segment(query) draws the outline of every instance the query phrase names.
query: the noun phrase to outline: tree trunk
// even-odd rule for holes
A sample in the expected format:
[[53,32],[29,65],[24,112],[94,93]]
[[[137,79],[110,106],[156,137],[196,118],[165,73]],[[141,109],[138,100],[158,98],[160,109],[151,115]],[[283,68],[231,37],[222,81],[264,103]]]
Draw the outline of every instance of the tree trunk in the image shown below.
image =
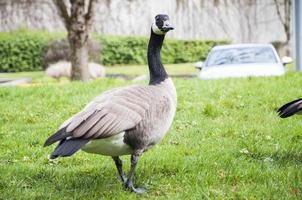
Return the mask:
[[284,24],[284,28],[286,36],[286,39],[285,44],[288,45],[290,41],[291,37],[290,26],[289,24]]
[[84,32],[81,33],[70,30],[68,36],[68,38],[70,46],[70,57],[72,68],[71,80],[81,80],[86,81],[90,79],[90,77],[88,67],[88,62],[89,58],[88,51],[88,33]]
[[[96,0],[70,0],[71,7],[70,16],[68,13],[67,8],[63,0],[53,0],[53,1],[57,8],[59,12],[59,14],[62,18],[66,28],[68,31],[68,38],[70,49],[70,57],[72,68],[71,80],[81,80],[86,81],[90,79],[89,71],[88,69],[89,53],[88,42],[90,37],[89,33],[91,28],[94,14],[95,10],[94,9],[96,2]],[[85,1],[88,4],[85,6]],[[87,13],[85,7],[87,7]]]
[[89,80],[88,63],[89,56],[88,55],[88,47],[89,31],[86,23],[85,12],[85,0],[74,0],[71,6],[70,27],[69,25],[68,38],[71,52],[70,56],[71,56],[70,60],[71,60],[72,69],[71,80],[81,80],[85,81]]

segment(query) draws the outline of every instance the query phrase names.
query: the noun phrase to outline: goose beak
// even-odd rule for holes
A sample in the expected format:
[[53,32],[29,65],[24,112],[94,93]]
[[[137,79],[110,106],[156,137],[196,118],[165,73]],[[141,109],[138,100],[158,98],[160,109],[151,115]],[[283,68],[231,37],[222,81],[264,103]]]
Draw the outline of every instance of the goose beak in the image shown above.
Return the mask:
[[167,27],[167,30],[174,30],[174,27],[170,25]]
[[166,25],[162,28],[164,32],[167,32],[171,30],[174,30],[174,27],[169,24]]

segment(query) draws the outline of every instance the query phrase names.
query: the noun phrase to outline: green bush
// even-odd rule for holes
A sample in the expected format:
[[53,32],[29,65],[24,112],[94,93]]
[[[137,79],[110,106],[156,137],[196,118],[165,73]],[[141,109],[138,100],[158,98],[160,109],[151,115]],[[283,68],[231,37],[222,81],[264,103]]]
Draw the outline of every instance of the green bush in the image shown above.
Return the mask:
[[146,57],[147,39],[142,37],[130,37],[110,36],[102,36],[97,38],[100,42],[102,47],[101,60],[104,65],[125,64],[142,64],[146,63]]
[[17,32],[5,33],[0,33],[0,72],[10,72],[31,71],[35,71],[42,70],[42,54],[44,50],[47,46],[47,42],[53,37],[47,33],[20,31]]
[[[132,37],[110,36],[100,36],[102,37],[97,37],[100,41],[102,45],[102,53],[101,57],[102,63],[106,65],[123,64],[144,64],[148,61],[146,57],[147,53],[148,38],[142,37]],[[163,46],[162,55],[162,59],[164,63],[177,63],[194,62],[200,60],[205,60],[206,57],[210,49],[214,46],[220,44],[227,44],[231,42],[227,40],[184,40],[166,39]]]
[[[20,31],[7,33],[0,33],[0,72],[38,71],[42,69],[42,58],[51,40],[61,38],[67,35],[63,34],[42,32]],[[148,37],[132,37],[110,36],[100,36],[96,35],[95,38],[100,42],[102,47],[101,60],[104,65],[127,64],[143,64],[147,63],[147,51]],[[210,49],[217,44],[226,44],[230,42],[227,40],[194,40],[190,41],[182,40],[167,39],[164,44],[162,55],[163,63],[176,63],[193,62],[205,59]]]

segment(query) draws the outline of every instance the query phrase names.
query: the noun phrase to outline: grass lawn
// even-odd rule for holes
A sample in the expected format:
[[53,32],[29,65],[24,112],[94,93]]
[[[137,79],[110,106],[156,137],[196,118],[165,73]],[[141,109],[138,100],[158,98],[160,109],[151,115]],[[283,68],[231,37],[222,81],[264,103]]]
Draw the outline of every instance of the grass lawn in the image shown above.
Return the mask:
[[[137,76],[148,74],[148,69],[146,65],[131,65],[127,66],[122,66],[106,67],[106,75],[120,74],[132,77],[133,78]],[[49,77],[45,77],[44,72],[22,72],[20,73],[0,73],[0,78],[13,78],[30,77],[32,78],[34,83],[57,83],[57,81],[56,80]],[[199,71],[194,68],[194,63],[186,63],[184,64],[167,64],[165,65],[166,69],[170,75],[197,75]],[[64,77],[62,82],[66,82],[67,78],[66,80]]]
[[[118,180],[115,166],[111,158],[80,152],[69,158],[61,158],[54,162],[49,162],[47,158],[55,146],[43,148],[44,140],[56,130],[63,121],[78,111],[95,96],[108,89],[132,84],[132,82],[120,79],[101,79],[86,84],[78,82],[62,84],[44,84],[28,87],[0,88],[0,199],[302,199],[302,118],[298,116],[281,120],[276,113],[277,108],[288,101],[301,97],[302,91],[302,74],[290,72],[282,77],[235,79],[212,80],[205,81],[197,79],[174,79],[178,94],[178,108],[172,128],[161,143],[143,155],[136,170],[136,184],[147,186],[148,192],[141,196],[125,191]],[[45,81],[41,72],[35,73],[35,82]],[[129,169],[129,156],[123,156],[127,172]],[[125,72],[131,72],[131,68],[124,68]]]

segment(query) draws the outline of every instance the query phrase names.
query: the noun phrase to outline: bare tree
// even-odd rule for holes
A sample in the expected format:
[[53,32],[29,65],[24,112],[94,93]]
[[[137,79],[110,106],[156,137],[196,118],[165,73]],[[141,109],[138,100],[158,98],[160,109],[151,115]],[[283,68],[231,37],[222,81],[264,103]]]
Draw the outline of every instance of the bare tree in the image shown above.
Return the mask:
[[292,1],[290,0],[274,0],[274,1],[276,8],[277,14],[280,20],[283,25],[284,30],[286,35],[286,39],[285,44],[286,46],[288,44],[291,38],[291,26],[290,28],[291,22],[291,11]]
[[97,0],[69,0],[70,4],[70,12],[68,12],[67,6],[63,0],[52,0],[56,6],[60,16],[63,20],[65,27],[68,32],[68,39],[70,47],[70,58],[72,65],[72,80],[81,80],[85,81],[89,80],[88,65],[88,61],[89,57],[88,52],[88,42],[90,38],[90,32],[93,20],[94,12],[95,14],[94,8]]

